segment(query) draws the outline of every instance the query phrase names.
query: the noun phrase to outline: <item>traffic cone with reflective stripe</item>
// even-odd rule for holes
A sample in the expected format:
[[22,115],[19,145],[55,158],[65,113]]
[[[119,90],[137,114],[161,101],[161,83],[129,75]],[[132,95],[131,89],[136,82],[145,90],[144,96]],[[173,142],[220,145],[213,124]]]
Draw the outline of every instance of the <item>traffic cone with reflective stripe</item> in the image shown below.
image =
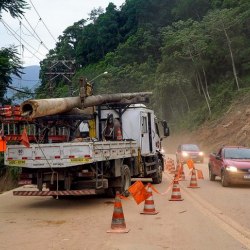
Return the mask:
[[116,195],[115,199],[113,215],[111,225],[111,229],[106,231],[108,232],[106,233],[125,233],[129,232],[129,229],[126,229],[126,225],[123,212],[120,196],[118,191],[116,194]]
[[173,184],[172,194],[170,199],[168,200],[171,201],[181,201],[183,200],[181,196],[180,190],[179,183],[177,179],[178,178],[175,178]]
[[160,212],[155,210],[155,209],[153,197],[151,186],[151,183],[148,183],[148,188],[147,192],[151,195],[145,200],[144,206],[144,210],[140,213],[143,214],[154,215],[159,213]]
[[181,168],[180,172],[180,176],[179,181],[184,181],[185,180],[185,176],[183,164],[180,163],[180,168]]
[[189,184],[188,188],[199,188],[198,183],[197,185],[196,171],[194,167],[192,170],[191,180],[190,181],[190,186]]

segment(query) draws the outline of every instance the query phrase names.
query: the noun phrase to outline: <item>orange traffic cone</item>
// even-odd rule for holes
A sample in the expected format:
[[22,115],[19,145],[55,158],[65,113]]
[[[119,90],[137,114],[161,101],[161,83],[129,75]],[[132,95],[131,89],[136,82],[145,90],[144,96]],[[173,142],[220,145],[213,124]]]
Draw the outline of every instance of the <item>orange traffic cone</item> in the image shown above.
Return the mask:
[[197,185],[196,171],[194,167],[192,170],[191,180],[190,181],[190,186],[189,184],[188,188],[199,188],[198,183]]
[[159,213],[160,212],[155,210],[155,209],[153,197],[151,186],[151,183],[148,183],[148,190],[147,190],[150,195],[145,201],[144,206],[144,210],[140,213],[143,214],[154,215]]
[[180,168],[181,168],[180,172],[180,176],[179,181],[184,181],[185,180],[185,176],[183,164],[180,163]]
[[121,201],[119,194],[119,192],[116,193],[116,194],[114,206],[114,210],[111,225],[111,229],[106,231],[108,232],[106,233],[125,233],[129,232],[129,229],[126,229],[126,225],[123,212]]
[[172,194],[170,199],[168,200],[171,201],[181,201],[183,200],[181,196],[179,184],[178,180],[175,178],[173,184]]

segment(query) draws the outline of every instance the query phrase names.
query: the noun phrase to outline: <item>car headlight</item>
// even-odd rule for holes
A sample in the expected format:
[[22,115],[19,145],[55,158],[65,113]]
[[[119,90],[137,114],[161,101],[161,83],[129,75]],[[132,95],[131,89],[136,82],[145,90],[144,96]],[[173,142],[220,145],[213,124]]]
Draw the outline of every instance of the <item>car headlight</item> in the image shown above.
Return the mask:
[[184,157],[188,157],[190,155],[186,152],[182,152],[182,156]]
[[232,172],[237,172],[238,169],[234,166],[228,166],[227,165],[226,170]]
[[199,156],[203,156],[205,154],[203,152],[199,152]]

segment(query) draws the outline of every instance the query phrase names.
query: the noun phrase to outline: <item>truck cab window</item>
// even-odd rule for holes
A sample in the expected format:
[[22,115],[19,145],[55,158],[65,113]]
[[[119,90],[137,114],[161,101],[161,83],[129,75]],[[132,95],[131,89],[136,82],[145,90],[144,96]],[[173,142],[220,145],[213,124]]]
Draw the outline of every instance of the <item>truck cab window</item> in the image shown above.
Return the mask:
[[147,117],[142,116],[142,125],[141,123],[142,129],[142,133],[147,133],[148,132],[147,127]]

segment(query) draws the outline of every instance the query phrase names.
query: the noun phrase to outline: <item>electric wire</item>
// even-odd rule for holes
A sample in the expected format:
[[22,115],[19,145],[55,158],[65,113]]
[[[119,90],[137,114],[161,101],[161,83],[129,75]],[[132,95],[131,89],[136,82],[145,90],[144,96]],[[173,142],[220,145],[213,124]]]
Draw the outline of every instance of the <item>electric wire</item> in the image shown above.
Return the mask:
[[35,93],[29,92],[24,91],[10,86],[5,86],[8,88],[12,90],[14,90],[18,92],[26,94],[35,95]]
[[57,41],[56,40],[50,31],[47,26],[44,22],[37,10],[32,1],[30,0],[29,0],[31,4],[38,16],[45,27],[48,32],[51,36],[56,43]]
[[[32,27],[30,23],[24,15],[24,18],[33,32],[35,33],[31,34],[33,33],[22,23],[22,24],[24,27],[32,36],[33,37],[44,46],[44,48],[48,50],[49,51],[48,47],[46,46],[40,37],[36,32],[34,28]],[[35,34],[36,36],[33,35]]]
[[10,77],[13,79],[20,80],[28,82],[32,82],[39,81],[39,79],[25,79],[14,77]]
[[[5,27],[12,35],[17,41],[20,41],[18,37],[19,35],[5,22],[2,18],[0,21],[2,22]],[[25,47],[30,53],[40,61],[42,60],[30,50],[26,47]],[[31,48],[35,51],[36,51],[36,49],[23,39],[21,40],[25,43]],[[43,55],[39,53],[42,57]]]

